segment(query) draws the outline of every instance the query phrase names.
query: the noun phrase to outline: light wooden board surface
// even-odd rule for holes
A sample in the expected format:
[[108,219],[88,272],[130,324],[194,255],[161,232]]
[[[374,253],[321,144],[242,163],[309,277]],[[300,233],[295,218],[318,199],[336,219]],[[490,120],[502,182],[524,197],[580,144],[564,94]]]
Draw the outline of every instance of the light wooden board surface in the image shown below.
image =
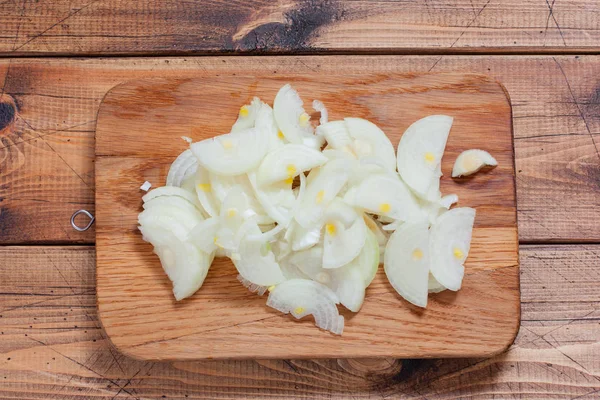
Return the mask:
[[0,80],[6,96],[15,99],[19,107],[15,122],[1,127],[0,146],[0,243],[53,243],[94,242],[94,230],[79,234],[70,228],[69,219],[72,213],[81,208],[94,209],[94,132],[98,107],[105,93],[115,85],[134,79],[147,77],[192,76],[218,69],[224,74],[254,73],[267,70],[277,73],[307,73],[334,74],[341,68],[350,73],[366,69],[384,73],[399,72],[456,71],[488,74],[503,83],[510,94],[513,108],[517,175],[517,196],[520,241],[529,242],[590,242],[600,238],[600,193],[598,189],[599,159],[597,148],[600,138],[600,56],[527,57],[505,56],[458,57],[454,56],[382,56],[375,59],[359,56],[332,56],[327,59],[341,61],[321,63],[318,57],[243,57],[164,59],[16,59],[0,60]]
[[165,398],[186,399],[230,398],[359,399],[455,399],[460,398],[595,399],[600,391],[600,330],[598,308],[600,304],[600,275],[597,268],[600,245],[550,246],[521,246],[522,325],[517,340],[507,353],[486,359],[406,360],[401,368],[398,362],[375,363],[364,360],[325,360],[146,362],[133,360],[111,348],[101,328],[96,309],[94,248],[85,246],[52,247],[0,247],[0,399],[158,399]]
[[166,0],[159,2],[148,0],[137,1],[63,0],[44,1],[20,0],[0,1],[0,54],[11,55],[102,54],[172,54],[240,52],[310,52],[341,51],[472,52],[481,53],[498,51],[545,52],[597,51],[600,40],[600,1],[596,0],[493,0],[429,0],[407,1],[364,0],[352,1],[330,0],[227,1],[221,0],[193,1]]
[[[518,247],[510,102],[500,84],[483,75],[441,74],[406,75],[374,74],[367,70],[359,75],[277,75],[223,77],[204,75],[195,79],[141,80],[118,86],[109,92],[100,107],[96,132],[96,226],[98,307],[104,330],[119,350],[137,359],[282,358],[420,357],[487,356],[505,350],[517,333],[519,320]],[[251,293],[236,281],[237,270],[226,259],[215,262],[202,288],[190,299],[180,303],[174,301],[170,284],[150,246],[143,241],[137,229],[137,216],[141,209],[139,183],[147,180],[159,186],[164,184],[169,164],[187,147],[180,137],[188,134],[195,142],[229,131],[241,106],[256,96],[271,103],[280,87],[290,81],[308,104],[315,98],[326,103],[331,121],[350,116],[367,118],[382,128],[396,148],[403,131],[415,120],[436,112],[453,116],[454,122],[443,159],[441,192],[458,194],[461,205],[478,209],[463,287],[458,293],[445,292],[431,297],[426,311],[410,306],[395,293],[381,268],[369,290],[360,313],[345,313],[346,323],[342,338],[314,328],[312,321],[297,323],[264,306],[266,300]],[[459,153],[468,148],[484,148],[497,158],[499,167],[471,179],[455,180],[449,178],[453,163]]]

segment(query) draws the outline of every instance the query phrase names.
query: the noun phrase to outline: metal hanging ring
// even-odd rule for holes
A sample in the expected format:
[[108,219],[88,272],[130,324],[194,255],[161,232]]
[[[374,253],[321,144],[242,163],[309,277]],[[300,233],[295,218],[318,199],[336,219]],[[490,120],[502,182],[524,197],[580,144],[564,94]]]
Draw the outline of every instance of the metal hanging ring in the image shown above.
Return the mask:
[[[82,209],[77,211],[71,216],[71,220],[70,220],[72,227],[76,230],[80,232],[82,232],[86,231],[91,227],[95,220],[95,218],[89,211],[85,210]],[[75,218],[81,214],[87,215],[86,216],[90,219],[87,225],[83,227],[78,226],[75,221]]]

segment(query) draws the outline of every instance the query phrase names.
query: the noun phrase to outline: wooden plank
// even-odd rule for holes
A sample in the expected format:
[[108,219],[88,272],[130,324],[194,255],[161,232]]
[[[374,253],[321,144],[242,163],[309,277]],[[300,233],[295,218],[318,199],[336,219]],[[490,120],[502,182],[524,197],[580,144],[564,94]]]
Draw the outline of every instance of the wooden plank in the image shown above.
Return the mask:
[[77,399],[145,398],[181,398],[200,399],[244,397],[249,399],[271,397],[340,399],[347,398],[426,398],[453,399],[462,397],[547,399],[552,398],[597,398],[600,388],[600,329],[597,312],[600,302],[597,288],[600,282],[595,266],[600,255],[600,245],[542,246],[521,245],[522,290],[523,308],[521,330],[516,342],[507,353],[488,359],[408,360],[400,367],[398,362],[379,363],[351,360],[212,361],[194,362],[142,362],[124,356],[111,348],[100,327],[95,306],[94,247],[0,247],[0,397],[22,399],[68,398]]
[[275,53],[285,52],[374,51],[492,52],[497,51],[526,52],[597,51],[600,40],[600,2],[596,0],[539,1],[437,0],[394,2],[379,0],[296,0],[231,2],[220,0],[201,1],[163,0],[159,6],[149,0],[130,2],[122,0],[107,3],[94,0],[59,0],[48,2],[7,0],[0,3],[0,25],[3,29],[0,39],[0,55],[14,55],[165,54],[248,52]]
[[[218,77],[203,74],[195,79],[138,80],[116,87],[107,94],[100,108],[96,132],[97,288],[100,319],[113,344],[122,352],[138,359],[154,360],[267,358],[362,357],[446,357],[487,356],[503,351],[516,337],[519,322],[518,239],[516,228],[515,177],[510,104],[502,87],[488,76],[464,74],[371,74],[368,70],[358,74],[272,76],[268,73],[250,76]],[[164,185],[169,163],[188,146],[180,137],[185,134],[198,141],[229,131],[240,107],[256,96],[270,103],[284,83],[291,81],[308,105],[313,98],[323,101],[332,121],[351,116],[367,118],[383,130],[396,148],[403,132],[416,120],[432,113],[452,115],[454,121],[442,164],[442,193],[457,193],[462,206],[476,207],[477,215],[463,288],[457,293],[431,296],[426,310],[417,310],[406,305],[393,289],[381,269],[369,289],[360,313],[347,313],[342,338],[315,328],[312,323],[296,323],[266,307],[264,298],[248,292],[236,279],[237,272],[228,259],[217,260],[201,290],[189,300],[177,303],[173,300],[172,286],[163,272],[158,259],[136,229],[141,205],[138,183],[148,180],[158,186]],[[500,164],[492,171],[470,180],[454,180],[450,177],[453,161],[466,148],[482,148],[493,154]],[[154,294],[149,303],[141,292]]]
[[598,142],[600,138],[600,56],[530,57],[487,56],[476,57],[434,56],[421,57],[411,56],[334,56],[342,67],[321,63],[321,57],[244,57],[165,59],[92,59],[78,60],[50,59],[4,60],[0,62],[0,82],[6,93],[16,100],[19,108],[15,125],[2,126],[0,137],[0,243],[63,242],[94,242],[94,230],[78,234],[69,225],[70,214],[81,208],[93,209],[94,186],[93,151],[96,114],[102,98],[111,87],[129,80],[148,77],[193,76],[208,72],[225,75],[271,71],[275,74],[335,74],[340,67],[349,73],[367,69],[381,73],[425,72],[429,71],[486,73],[503,83],[511,98],[515,139],[519,233],[521,241],[594,241],[600,237],[600,207]]

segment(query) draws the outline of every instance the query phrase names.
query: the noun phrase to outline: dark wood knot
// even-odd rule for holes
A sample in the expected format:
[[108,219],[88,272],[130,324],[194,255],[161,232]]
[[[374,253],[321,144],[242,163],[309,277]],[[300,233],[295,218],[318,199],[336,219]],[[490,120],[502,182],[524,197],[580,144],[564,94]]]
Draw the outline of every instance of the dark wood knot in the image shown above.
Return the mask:
[[14,125],[17,115],[17,108],[16,104],[14,100],[10,95],[6,94],[2,94],[0,97],[0,134],[5,134],[9,133]]

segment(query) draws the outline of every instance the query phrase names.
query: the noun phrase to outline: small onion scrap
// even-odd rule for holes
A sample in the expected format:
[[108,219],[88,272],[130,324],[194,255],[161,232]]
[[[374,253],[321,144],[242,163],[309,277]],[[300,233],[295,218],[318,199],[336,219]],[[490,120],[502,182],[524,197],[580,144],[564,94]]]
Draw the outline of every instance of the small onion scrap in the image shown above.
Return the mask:
[[[237,269],[239,282],[249,291],[261,296],[268,293],[266,305],[298,319],[311,315],[317,327],[337,335],[343,334],[345,322],[338,309],[338,304],[353,312],[359,312],[383,260],[385,273],[391,285],[402,298],[418,307],[426,307],[430,293],[460,289],[471,244],[475,210],[467,207],[451,208],[459,199],[454,193],[444,196],[440,193],[441,161],[453,122],[453,117],[442,115],[427,116],[415,122],[404,132],[395,154],[392,144],[384,132],[371,121],[352,117],[331,121],[327,108],[320,100],[314,100],[311,107],[321,115],[318,123],[312,122],[297,91],[287,83],[276,94],[273,107],[256,97],[240,108],[237,118],[229,133],[196,142],[187,137],[182,137],[189,146],[172,163],[164,185],[143,195],[143,209],[137,218],[143,239],[152,245],[168,278],[172,281],[176,301],[192,296],[201,287],[215,257],[229,257]],[[497,166],[496,160],[484,150],[468,150],[456,159],[452,177],[468,175],[485,166]],[[141,189],[147,191],[151,185],[146,181]]]

